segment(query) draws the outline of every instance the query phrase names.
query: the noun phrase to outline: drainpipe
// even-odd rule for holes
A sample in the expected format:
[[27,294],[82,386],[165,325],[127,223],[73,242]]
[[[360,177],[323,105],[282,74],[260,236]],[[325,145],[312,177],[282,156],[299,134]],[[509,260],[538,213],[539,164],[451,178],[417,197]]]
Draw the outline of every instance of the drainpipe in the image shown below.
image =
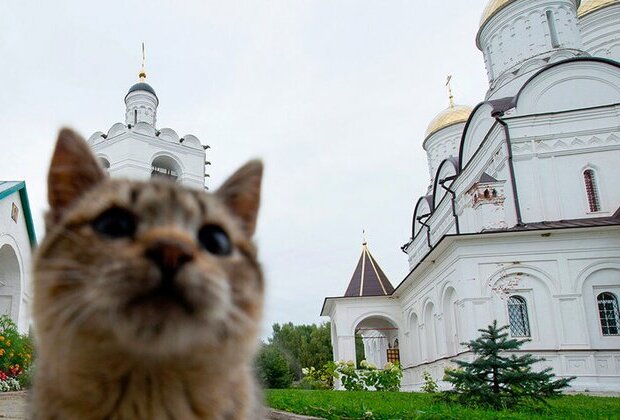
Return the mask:
[[517,188],[515,175],[512,150],[511,139],[509,130],[508,125],[505,121],[500,118],[504,113],[494,116],[497,122],[503,126],[506,140],[506,144],[508,149],[508,160],[512,186],[514,203],[515,203],[515,209],[517,221],[517,226],[523,226],[520,204],[517,192]]
[[439,181],[439,183],[442,187],[443,188],[452,195],[451,203],[452,205],[452,211],[455,222],[456,231],[457,235],[460,234],[460,229],[459,220],[458,216],[456,212],[456,207],[455,203],[456,195],[454,191],[445,185],[445,182],[451,181],[455,179],[457,175],[454,175],[443,179]]
[[429,249],[432,248],[431,243],[430,230],[430,226],[421,220],[422,218],[426,218],[432,214],[430,213],[429,213],[417,217],[416,220],[422,225],[427,228],[427,241]]

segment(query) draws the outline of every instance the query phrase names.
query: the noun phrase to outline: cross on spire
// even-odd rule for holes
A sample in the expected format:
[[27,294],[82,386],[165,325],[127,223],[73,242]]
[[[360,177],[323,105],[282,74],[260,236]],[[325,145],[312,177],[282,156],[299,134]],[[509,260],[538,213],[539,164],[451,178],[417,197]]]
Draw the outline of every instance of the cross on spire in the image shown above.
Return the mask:
[[449,100],[449,104],[450,108],[453,108],[454,106],[454,98],[451,86],[451,83],[452,75],[448,75],[447,78],[445,86],[446,85],[448,89]]

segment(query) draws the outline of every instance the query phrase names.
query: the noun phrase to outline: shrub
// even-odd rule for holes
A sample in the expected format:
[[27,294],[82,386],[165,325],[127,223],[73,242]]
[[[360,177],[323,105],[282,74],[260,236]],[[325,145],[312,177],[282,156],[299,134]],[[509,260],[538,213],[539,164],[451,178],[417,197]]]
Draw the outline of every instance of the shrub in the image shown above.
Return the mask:
[[334,384],[333,383],[336,376],[336,363],[329,361],[322,368],[316,369],[312,367],[302,369],[302,373],[304,376],[302,383],[306,384],[308,389],[332,389]]
[[261,382],[264,387],[273,389],[284,388],[288,388],[291,386],[293,377],[286,360],[276,347],[270,344],[262,346],[257,355],[255,362],[255,366],[257,379]]
[[373,365],[364,360],[360,362],[361,369],[356,369],[355,362],[351,361],[340,361],[334,364],[333,376],[341,381],[342,386],[348,391],[361,391],[365,390],[388,391],[399,391],[402,377],[402,370],[399,363],[387,363],[381,371]]
[[[1,315],[0,321],[0,391],[11,391],[21,389],[20,378],[25,372],[29,370],[32,362],[33,346],[31,338],[27,335],[19,333],[15,324],[8,315]],[[23,381],[25,386],[28,381]]]
[[554,380],[550,367],[538,372],[532,370],[533,364],[545,360],[540,358],[535,358],[530,354],[505,356],[503,352],[518,350],[527,340],[508,339],[507,326],[498,328],[495,320],[491,326],[479,330],[482,334],[478,339],[465,343],[477,357],[473,362],[455,361],[459,368],[445,371],[445,380],[453,384],[454,388],[443,393],[443,399],[469,405],[487,406],[495,409],[512,408],[525,403],[544,403],[546,397],[559,395],[562,389],[568,386],[573,377]]
[[425,371],[424,371],[422,375],[424,381],[424,385],[422,387],[422,391],[428,393],[436,393],[438,390],[438,385],[429,372]]

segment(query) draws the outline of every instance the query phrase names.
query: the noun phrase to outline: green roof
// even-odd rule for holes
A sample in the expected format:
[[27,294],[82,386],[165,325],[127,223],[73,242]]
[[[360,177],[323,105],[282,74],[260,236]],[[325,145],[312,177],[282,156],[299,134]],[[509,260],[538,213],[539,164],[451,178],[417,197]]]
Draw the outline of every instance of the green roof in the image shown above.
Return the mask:
[[0,181],[0,200],[5,198],[18,191],[20,197],[25,219],[28,234],[31,245],[34,248],[37,244],[33,221],[25,181]]

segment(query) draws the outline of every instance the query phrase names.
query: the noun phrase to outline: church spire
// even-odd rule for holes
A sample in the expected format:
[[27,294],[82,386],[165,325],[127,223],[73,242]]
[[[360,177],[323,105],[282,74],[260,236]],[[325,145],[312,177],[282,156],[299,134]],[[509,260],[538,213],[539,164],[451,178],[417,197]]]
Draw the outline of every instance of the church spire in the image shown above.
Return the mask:
[[140,82],[145,82],[146,76],[147,78],[145,67],[145,49],[144,42],[142,42],[142,58],[141,69],[139,73],[139,78]]

